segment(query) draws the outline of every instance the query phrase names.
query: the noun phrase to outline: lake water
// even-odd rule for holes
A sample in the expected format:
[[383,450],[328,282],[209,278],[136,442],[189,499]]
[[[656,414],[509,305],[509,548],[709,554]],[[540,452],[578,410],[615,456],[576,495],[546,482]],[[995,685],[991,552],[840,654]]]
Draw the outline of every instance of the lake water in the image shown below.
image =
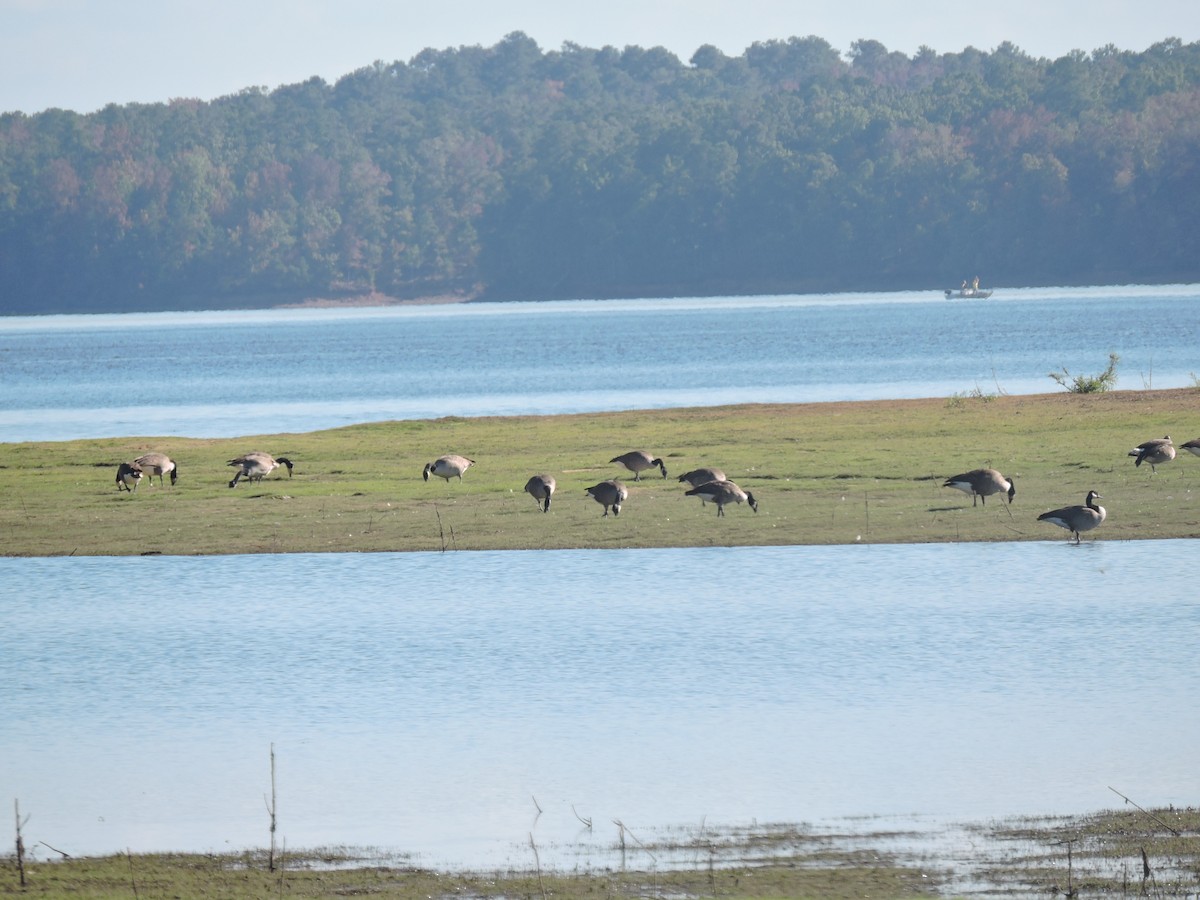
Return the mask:
[[[1194,804],[1200,668],[1193,663],[1200,622],[1194,542],[1103,542],[481,553],[113,558],[0,559],[6,598],[0,641],[0,793],[30,815],[25,838],[73,853],[163,849],[218,850],[265,845],[270,745],[277,751],[280,839],[295,848],[344,843],[390,848],[426,865],[531,865],[529,836],[539,844],[542,865],[575,865],[615,843],[618,819],[643,838],[666,826],[782,821],[820,823],[857,815],[979,821],[1011,814],[1072,813],[1120,805],[1110,786],[1144,804]],[[586,833],[575,813],[596,823]]]
[[314,430],[368,421],[484,415],[543,414],[755,402],[810,402],[984,393],[1042,393],[1060,390],[1047,376],[1065,366],[1073,374],[1102,372],[1112,351],[1120,354],[1120,388],[1177,387],[1195,383],[1200,343],[1200,286],[1000,290],[990,301],[949,301],[934,293],[446,305],[414,307],[0,318],[0,442],[133,435],[216,437]]
[[[618,818],[636,834],[703,823],[975,820],[1018,814],[1086,812],[1119,804],[1110,786],[1145,804],[1194,804],[1200,607],[1194,592],[1194,542],[1100,542],[609,551],[212,557],[0,559],[0,797],[19,800],[34,854],[170,849],[217,850],[266,845],[270,745],[278,755],[280,835],[290,848],[333,843],[385,847],[427,865],[531,866],[530,837],[547,865],[587,864],[613,846]],[[0,319],[0,442],[136,435],[228,436],[317,429],[380,419],[628,409],[758,401],[812,401],[1057,390],[1047,371],[1097,372],[1118,352],[1122,387],[1172,387],[1195,383],[1199,287],[1002,290],[991,301],[965,302],[913,294],[525,304]]]

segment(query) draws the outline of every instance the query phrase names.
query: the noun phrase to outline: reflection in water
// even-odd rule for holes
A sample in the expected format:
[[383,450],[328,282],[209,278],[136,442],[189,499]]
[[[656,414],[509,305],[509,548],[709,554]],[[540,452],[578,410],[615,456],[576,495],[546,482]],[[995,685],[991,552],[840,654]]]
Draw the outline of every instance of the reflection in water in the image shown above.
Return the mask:
[[1200,673],[1191,663],[1200,616],[1190,588],[1191,542],[1098,542],[1077,548],[1055,543],[480,553],[0,560],[8,607],[0,644],[0,791],[32,814],[28,836],[74,853],[153,849],[219,849],[264,844],[269,745],[278,754],[281,833],[292,847],[344,842],[419,852],[423,862],[486,865],[520,857],[532,829],[548,863],[559,848],[582,838],[576,812],[600,824],[619,819],[635,830],[697,822],[818,821],[865,814],[984,818],[1013,813],[1079,812],[1111,805],[1113,784],[1149,803],[1190,803]]

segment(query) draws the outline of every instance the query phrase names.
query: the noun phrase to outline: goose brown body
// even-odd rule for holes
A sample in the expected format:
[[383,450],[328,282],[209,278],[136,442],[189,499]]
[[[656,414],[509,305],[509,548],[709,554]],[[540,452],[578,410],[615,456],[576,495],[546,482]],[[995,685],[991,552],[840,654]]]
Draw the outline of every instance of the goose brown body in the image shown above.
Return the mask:
[[131,493],[136,490],[138,484],[143,476],[143,470],[135,463],[123,462],[119,464],[116,474],[115,481],[119,491],[123,489]]
[[664,461],[645,451],[639,450],[633,450],[625,453],[610,460],[610,463],[618,463],[634,474],[634,481],[640,481],[640,473],[657,466],[661,471],[664,478],[668,475]]
[[713,467],[701,467],[682,474],[678,478],[679,483],[685,482],[694,487],[699,487],[708,483],[726,481],[726,475],[723,470]]
[[461,482],[463,473],[471,466],[475,464],[474,460],[454,454],[447,454],[425,465],[423,472],[423,480],[428,481],[431,474],[444,479],[448,482],[452,478],[457,477]]
[[747,503],[754,512],[758,512],[758,503],[752,493],[743,490],[737,485],[730,481],[717,481],[705,484],[687,491],[685,495],[698,497],[705,501],[713,503],[717,506],[717,516],[724,516],[724,506],[730,503]]
[[556,488],[556,481],[552,476],[544,474],[533,475],[527,482],[524,489],[539,503],[543,512],[548,512],[553,494]]
[[585,493],[604,507],[604,517],[608,516],[610,507],[614,516],[619,515],[622,505],[628,497],[628,490],[619,480],[611,479],[585,489]]
[[994,469],[983,468],[974,470],[951,477],[944,482],[943,486],[957,489],[972,496],[974,506],[981,500],[986,506],[986,497],[998,494],[1006,494],[1010,505],[1015,497],[1015,486],[1013,481]]
[[160,486],[163,482],[163,476],[168,475],[173,485],[175,484],[178,476],[178,467],[175,461],[165,454],[158,452],[151,452],[143,455],[134,460],[134,464],[138,465],[144,473],[150,476],[151,483],[153,483],[153,477],[158,474]]
[[293,469],[293,463],[286,457],[275,458],[265,452],[253,451],[228,461],[227,465],[238,469],[234,477],[229,483],[230,488],[234,488],[240,479],[245,478],[252,482],[260,482],[267,475],[281,466],[286,466],[290,479]]
[[1087,495],[1083,505],[1068,506],[1038,515],[1038,521],[1047,521],[1070,531],[1075,536],[1075,543],[1079,544],[1081,533],[1095,529],[1106,520],[1106,510],[1094,501],[1104,498],[1092,489]]
[[1151,464],[1152,475],[1156,473],[1156,465],[1164,464],[1175,459],[1176,451],[1169,435],[1163,438],[1150,440],[1140,444],[1127,454],[1135,459],[1135,466],[1139,466],[1144,462]]

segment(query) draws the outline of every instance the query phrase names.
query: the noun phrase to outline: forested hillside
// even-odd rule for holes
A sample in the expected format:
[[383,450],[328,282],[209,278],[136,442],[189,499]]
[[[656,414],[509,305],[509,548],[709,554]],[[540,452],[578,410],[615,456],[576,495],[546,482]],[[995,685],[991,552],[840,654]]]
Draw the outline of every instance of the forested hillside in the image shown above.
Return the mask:
[[758,43],[736,58],[703,46],[686,63],[662,49],[565,46],[549,53],[517,32],[494,46],[423,52],[408,62],[377,63],[328,84],[318,79],[273,90],[251,89],[215,101],[111,106],[88,116],[60,110],[0,115],[0,312],[25,313],[248,306],[378,293],[398,298],[448,294],[523,299],[950,287],[978,273],[988,285],[1200,281],[1200,45],[1168,39],[1140,53],[1107,48],[1051,60],[1031,58],[1013,46],[910,57],[863,40],[845,57],[816,36]]

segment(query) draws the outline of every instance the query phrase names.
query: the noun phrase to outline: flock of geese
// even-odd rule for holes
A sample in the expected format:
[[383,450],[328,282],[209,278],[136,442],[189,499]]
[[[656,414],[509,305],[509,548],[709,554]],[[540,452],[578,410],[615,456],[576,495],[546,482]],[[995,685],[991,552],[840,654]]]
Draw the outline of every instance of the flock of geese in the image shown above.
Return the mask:
[[[713,503],[719,516],[724,516],[725,505],[746,503],[754,512],[758,512],[758,503],[752,494],[728,479],[720,468],[695,468],[677,479],[690,485],[685,495],[698,497],[704,504]],[[178,464],[163,453],[149,453],[129,462],[120,462],[116,475],[117,489],[133,493],[145,475],[158,476],[161,486],[163,475],[169,475],[172,485],[177,481]],[[286,467],[291,478],[294,466],[287,457],[275,458],[261,451],[254,451],[227,461],[237,471],[228,486],[233,489],[242,478],[256,483],[280,467]],[[587,488],[584,493],[603,506],[605,515],[617,516],[629,495],[628,488],[617,479],[610,479]],[[427,482],[432,475],[449,481],[456,478],[461,482],[463,474],[476,463],[471,458],[448,453],[425,465],[421,476]],[[668,475],[664,460],[644,451],[634,450],[613,458],[610,462],[619,464],[633,474],[635,481],[641,481],[641,473],[657,467],[665,479]],[[536,474],[529,479],[524,488],[545,512],[549,510],[557,485],[555,478],[548,474]]]
[[[1093,530],[1105,521],[1107,513],[1096,501],[1104,498],[1094,490],[1089,490],[1082,505],[1072,505],[1049,511],[1038,516],[1038,521],[1045,521],[1070,531],[1078,544],[1082,533]],[[1016,493],[1014,482],[995,469],[977,469],[947,479],[943,486],[957,489],[972,496],[973,506],[980,502],[986,505],[986,497],[1004,493],[1011,505]],[[1176,450],[1168,434],[1163,438],[1146,441],[1131,450],[1127,455],[1135,458],[1135,465],[1150,464],[1152,477],[1156,472],[1156,466],[1176,459]],[[1182,449],[1200,457],[1200,438],[1183,443]]]
[[[731,503],[746,503],[756,513],[759,505],[753,495],[727,479],[722,469],[698,468],[678,477],[692,487],[685,495],[700,497],[702,504],[713,503],[716,507],[718,516],[724,516],[724,507]],[[627,487],[617,479],[608,479],[585,489],[585,493],[604,508],[603,516],[618,516],[629,495]],[[426,482],[432,474],[448,481],[454,477],[462,481],[462,475],[476,462],[472,459],[449,453],[425,465],[422,476]],[[640,481],[642,472],[658,468],[665,479],[668,474],[664,461],[645,451],[634,450],[613,458],[610,463],[619,464],[633,474],[635,481]],[[524,488],[544,512],[549,511],[557,485],[556,479],[548,474],[542,473],[531,476]]]
[[[678,476],[678,481],[690,485],[685,495],[698,497],[704,505],[712,502],[721,518],[727,505],[745,503],[757,514],[759,504],[752,494],[728,479],[720,468],[701,467]],[[953,476],[942,485],[971,495],[973,506],[986,503],[988,496],[1003,495],[1011,505],[1017,492],[1013,480],[994,469],[981,468]],[[1067,506],[1040,514],[1037,519],[1068,529],[1078,544],[1082,534],[1096,528],[1105,521],[1107,513],[1096,501],[1104,498],[1094,490],[1089,490],[1083,504]],[[143,477],[149,475],[151,483],[157,474],[161,487],[165,475],[175,484],[179,472],[177,463],[163,453],[153,452],[119,464],[116,476],[117,489],[133,492]],[[242,478],[256,483],[280,467],[286,467],[290,479],[294,464],[286,457],[275,458],[265,452],[255,451],[228,461],[227,465],[237,470],[228,487],[234,488]],[[1168,435],[1141,443],[1129,452],[1137,467],[1148,462],[1153,478],[1158,466],[1176,459],[1176,449]],[[585,494],[603,507],[603,516],[618,516],[629,495],[627,487],[615,477],[585,489]],[[621,465],[640,482],[642,473],[658,467],[664,479],[669,475],[663,459],[643,450],[633,450],[611,459],[609,463]],[[431,475],[447,480],[459,479],[476,461],[463,456],[448,453],[425,465],[422,475],[427,482]],[[554,476],[542,473],[531,476],[524,487],[543,512],[549,511],[557,485]],[[1200,457],[1200,438],[1181,444],[1183,450]]]
[[[158,475],[161,487],[163,475],[168,475],[172,484],[176,483],[179,471],[177,463],[163,453],[153,452],[139,457],[130,462],[119,463],[116,475],[117,488],[131,493],[135,491],[142,478],[148,474],[152,485],[154,475]],[[235,467],[237,471],[228,486],[233,489],[242,477],[252,482],[258,482],[277,468],[285,465],[291,478],[294,463],[284,457],[275,458],[265,452],[253,451],[228,461],[227,465]]]

